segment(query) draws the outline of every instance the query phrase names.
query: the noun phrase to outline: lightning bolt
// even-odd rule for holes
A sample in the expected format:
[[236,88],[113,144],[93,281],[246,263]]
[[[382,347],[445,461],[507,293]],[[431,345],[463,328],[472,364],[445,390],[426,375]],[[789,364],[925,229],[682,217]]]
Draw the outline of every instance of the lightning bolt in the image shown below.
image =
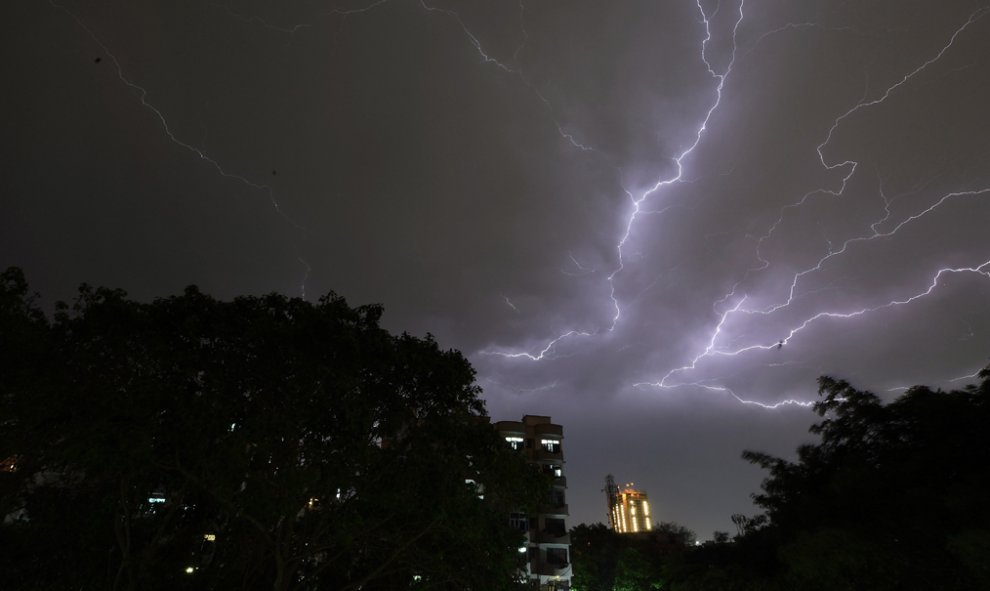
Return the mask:
[[[112,62],[118,79],[122,84],[135,93],[141,106],[153,114],[157,120],[166,138],[172,143],[191,153],[214,169],[222,178],[229,179],[265,194],[277,215],[305,236],[306,229],[290,217],[283,211],[272,187],[266,184],[255,182],[240,174],[230,172],[216,159],[210,156],[203,150],[178,138],[172,130],[163,111],[148,100],[148,91],[127,77],[118,58],[84,21],[66,7],[52,0],[48,0],[51,6],[64,12],[81,28]],[[300,285],[300,295],[305,299],[305,286],[312,268],[301,256],[298,260],[305,270]]]
[[945,53],[951,49],[959,36],[969,27],[990,12],[990,7],[983,7],[971,13],[966,22],[954,31],[949,39],[936,54],[909,72],[903,75],[901,79],[889,86],[877,98],[870,100],[862,100],[834,119],[823,140],[816,149],[819,160],[824,170],[831,171],[842,169],[849,170],[842,179],[839,190],[818,189],[807,193],[796,202],[783,207],[777,220],[758,241],[757,255],[759,259],[769,266],[759,253],[759,247],[770,238],[783,221],[787,211],[800,207],[814,196],[825,194],[834,197],[842,197],[849,181],[856,171],[860,162],[849,160],[828,164],[823,152],[831,141],[833,136],[843,121],[862,110],[882,104],[897,90],[942,58]]
[[[901,299],[848,312],[819,312],[802,321],[776,342],[765,344],[753,344],[732,350],[724,350],[716,348],[716,342],[730,316],[737,313],[769,315],[791,305],[796,299],[796,289],[802,278],[823,268],[829,260],[845,254],[852,245],[890,237],[906,226],[933,212],[948,201],[956,198],[982,196],[990,193],[990,187],[979,189],[946,193],[925,209],[906,218],[887,231],[878,229],[891,218],[890,201],[883,192],[881,184],[880,194],[884,204],[884,215],[869,226],[872,233],[846,240],[838,250],[831,249],[812,266],[793,275],[786,301],[758,310],[743,309],[744,297],[733,307],[722,314],[711,336],[707,346],[686,365],[670,370],[656,382],[633,384],[639,387],[648,386],[665,389],[693,386],[715,391],[727,391],[742,403],[741,398],[720,386],[707,386],[703,382],[671,383],[672,378],[695,369],[703,359],[718,356],[737,356],[754,350],[770,350],[788,343],[808,326],[825,319],[850,319],[893,307],[906,305],[933,293],[944,274],[971,273],[990,278],[990,259],[972,267],[944,267],[937,270],[926,289]],[[838,191],[820,189],[807,193],[796,202],[782,208],[779,217],[757,243],[756,255],[763,265],[754,269],[749,269],[743,279],[735,284],[728,294],[716,301],[715,306],[732,298],[742,282],[751,272],[766,269],[771,263],[760,254],[760,247],[783,221],[786,211],[801,206],[814,195],[827,194],[837,198],[841,196],[860,163],[851,160],[829,163],[823,153],[842,122],[861,110],[882,104],[897,90],[941,59],[965,30],[990,12],[990,8],[984,7],[973,12],[965,22],[955,30],[946,43],[931,57],[890,85],[876,98],[868,100],[864,98],[834,119],[823,140],[816,149],[822,167],[827,171],[846,169]],[[770,32],[776,33],[789,27],[784,27]],[[755,403],[768,408],[777,406]],[[961,376],[959,380],[974,376]],[[805,406],[811,402],[799,404]]]
[[[880,188],[884,204],[884,216],[870,225],[871,234],[846,240],[838,250],[831,250],[813,266],[796,273],[793,278],[785,301],[761,310],[746,310],[741,307],[746,298],[742,298],[734,307],[723,314],[711,336],[708,346],[687,365],[671,370],[656,382],[637,386],[650,385],[660,388],[677,387],[667,383],[671,377],[694,369],[703,358],[714,356],[736,356],[753,350],[769,350],[781,344],[786,344],[809,325],[826,318],[849,319],[896,306],[909,304],[932,293],[945,273],[975,273],[990,277],[985,269],[990,263],[986,261],[978,266],[957,268],[945,267],[938,270],[926,289],[901,300],[894,300],[881,305],[848,312],[820,312],[804,320],[776,343],[751,345],[730,351],[716,350],[715,342],[729,317],[734,313],[769,315],[794,303],[796,290],[801,278],[821,269],[826,262],[847,252],[851,245],[892,236],[905,226],[926,216],[951,199],[990,194],[989,188],[947,193],[921,212],[909,216],[887,232],[877,229],[890,218],[890,203]],[[841,195],[859,163],[851,160],[830,164],[825,160],[824,151],[841,123],[858,111],[881,104],[895,91],[936,62],[951,48],[961,33],[989,12],[990,8],[982,8],[972,13],[936,54],[906,74],[899,80],[884,90],[878,98],[860,101],[836,118],[816,150],[822,165],[827,170],[849,168],[838,191],[817,190],[806,194],[796,203],[784,207],[789,208],[798,207],[814,194],[827,193],[837,197]],[[759,246],[783,220],[783,212],[757,245],[757,256],[767,267],[769,263],[759,255]],[[719,301],[724,301],[733,295],[739,284],[737,283],[730,292]]]
[[[799,297],[797,290],[803,278],[824,268],[831,260],[849,253],[855,246],[892,237],[904,227],[929,215],[951,200],[987,196],[990,187],[948,192],[920,211],[911,214],[886,230],[892,216],[891,203],[880,186],[884,214],[869,225],[868,233],[843,241],[838,249],[826,238],[828,249],[813,265],[794,274],[784,301],[759,309],[743,308],[749,296],[737,294],[750,276],[769,267],[771,262],[762,254],[762,248],[784,221],[788,211],[800,207],[817,195],[843,196],[860,163],[852,159],[831,161],[824,155],[841,125],[859,112],[883,104],[889,97],[942,59],[966,30],[990,12],[990,7],[983,7],[971,13],[965,22],[956,29],[936,53],[903,75],[873,98],[864,97],[834,118],[815,150],[823,170],[841,172],[841,180],[837,189],[816,189],[804,194],[797,201],[782,207],[777,218],[756,242],[754,255],[761,265],[747,270],[729,291],[712,304],[717,312],[726,302],[735,301],[732,307],[718,313],[718,321],[709,336],[706,346],[685,365],[670,369],[657,381],[632,384],[636,387],[651,387],[666,390],[691,387],[729,395],[741,403],[772,409],[788,406],[810,406],[813,402],[790,399],[771,404],[743,398],[727,387],[707,380],[684,381],[682,376],[694,371],[704,359],[716,357],[735,357],[752,351],[777,349],[790,342],[809,326],[825,320],[848,320],[890,308],[908,305],[931,294],[947,274],[971,273],[990,278],[990,260],[968,267],[941,267],[931,278],[926,288],[898,299],[850,311],[820,311],[799,322],[772,342],[750,344],[732,349],[719,347],[718,342],[728,322],[735,314],[757,314],[768,316],[791,305]],[[570,338],[596,336],[613,331],[622,318],[622,310],[616,291],[616,279],[626,267],[625,250],[638,218],[648,213],[643,203],[668,187],[684,182],[684,161],[693,153],[704,137],[710,119],[721,103],[724,85],[735,64],[737,50],[736,35],[744,16],[744,3],[740,2],[732,34],[732,53],[728,64],[721,73],[714,68],[706,52],[712,36],[710,24],[711,20],[698,0],[697,4],[705,30],[702,42],[701,58],[715,83],[715,98],[695,132],[694,141],[673,159],[674,175],[657,180],[654,185],[637,194],[624,188],[631,209],[616,245],[617,265],[607,278],[614,315],[609,326],[597,332],[570,330],[551,340],[538,352],[483,351],[483,353],[514,359],[544,360],[555,346]],[[743,56],[747,55],[768,37],[788,30],[823,27],[814,23],[791,23],[760,35]],[[827,30],[859,32],[848,26]],[[670,204],[658,212],[669,209]]]
[[616,293],[616,279],[625,268],[624,250],[631,235],[633,228],[641,214],[654,213],[661,213],[668,208],[655,212],[647,212],[642,209],[644,203],[667,187],[684,182],[684,162],[695,150],[701,142],[712,116],[721,104],[724,85],[736,61],[737,39],[738,30],[744,18],[744,8],[745,0],[741,0],[738,6],[738,14],[732,29],[732,47],[729,63],[720,74],[708,59],[707,48],[712,37],[711,26],[711,18],[705,11],[700,0],[695,0],[705,32],[701,44],[701,59],[705,66],[709,75],[715,82],[714,93],[715,97],[695,131],[693,141],[673,159],[674,172],[672,176],[660,178],[651,186],[637,195],[627,189],[623,189],[631,204],[631,212],[626,219],[625,227],[616,244],[617,265],[607,277],[611,301],[614,312],[609,327],[596,333],[586,331],[570,330],[554,338],[537,353],[484,350],[482,354],[499,356],[510,359],[526,358],[535,361],[543,360],[546,356],[557,344],[574,337],[588,337],[614,331],[622,316],[622,309]]

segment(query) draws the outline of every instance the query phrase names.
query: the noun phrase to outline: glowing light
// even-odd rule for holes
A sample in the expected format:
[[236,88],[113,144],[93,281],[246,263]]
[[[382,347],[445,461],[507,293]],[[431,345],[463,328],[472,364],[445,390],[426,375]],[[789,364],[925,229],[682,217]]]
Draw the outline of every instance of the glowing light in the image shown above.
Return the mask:
[[[687,364],[670,370],[656,382],[633,384],[638,387],[647,386],[664,389],[693,387],[715,392],[727,393],[741,403],[772,409],[787,405],[812,406],[812,401],[785,400],[770,404],[744,399],[728,388],[700,381],[671,383],[672,378],[696,369],[702,359],[719,356],[737,356],[751,351],[779,349],[810,325],[825,319],[851,319],[882,310],[911,303],[932,293],[942,276],[947,273],[976,273],[990,277],[985,270],[990,260],[970,267],[943,267],[937,271],[926,289],[904,297],[873,306],[850,311],[824,311],[813,314],[768,343],[755,343],[729,350],[718,349],[715,344],[729,317],[735,314],[752,314],[769,315],[791,305],[796,299],[796,289],[802,278],[823,268],[827,262],[848,252],[852,245],[892,236],[905,226],[929,214],[951,199],[980,196],[990,193],[990,187],[973,190],[949,192],[921,211],[909,216],[884,233],[878,229],[890,218],[890,203],[880,188],[884,204],[884,215],[870,225],[870,234],[846,240],[837,251],[832,248],[812,266],[796,273],[792,278],[785,301],[759,310],[742,309],[746,296],[741,297],[732,308],[722,313],[705,348]],[[966,22],[956,29],[945,44],[934,55],[890,85],[876,98],[871,100],[863,99],[834,119],[823,140],[816,148],[820,163],[826,171],[846,169],[838,190],[819,189],[806,193],[796,202],[782,208],[778,217],[756,243],[756,258],[762,262],[760,266],[747,270],[742,280],[736,283],[729,292],[716,302],[716,306],[733,297],[740,286],[752,273],[764,270],[771,264],[761,253],[761,248],[783,222],[787,211],[800,207],[815,195],[842,196],[859,163],[850,159],[829,164],[823,153],[841,123],[860,110],[882,104],[894,92],[940,59],[954,44],[960,34],[990,11],[987,6],[972,12]]]
[[701,58],[710,76],[716,81],[715,90],[715,98],[695,132],[693,142],[674,158],[675,172],[673,176],[659,179],[649,188],[637,196],[628,190],[624,191],[631,202],[631,212],[626,219],[625,228],[617,242],[616,249],[618,263],[615,269],[607,277],[611,301],[614,312],[610,325],[605,329],[594,333],[586,331],[570,330],[553,339],[538,353],[495,351],[482,351],[483,354],[495,355],[511,359],[525,358],[534,361],[541,361],[559,343],[573,337],[589,337],[600,334],[613,332],[621,318],[622,312],[616,293],[615,279],[625,269],[624,250],[637,220],[642,210],[643,203],[664,188],[682,182],[684,170],[684,160],[690,156],[700,144],[712,115],[719,107],[725,82],[735,64],[737,32],[744,18],[744,0],[739,3],[738,14],[732,30],[732,42],[731,57],[729,63],[721,73],[716,71],[707,57],[707,46],[711,39],[710,19],[700,1],[697,0],[696,4],[704,26],[705,35],[701,43]]

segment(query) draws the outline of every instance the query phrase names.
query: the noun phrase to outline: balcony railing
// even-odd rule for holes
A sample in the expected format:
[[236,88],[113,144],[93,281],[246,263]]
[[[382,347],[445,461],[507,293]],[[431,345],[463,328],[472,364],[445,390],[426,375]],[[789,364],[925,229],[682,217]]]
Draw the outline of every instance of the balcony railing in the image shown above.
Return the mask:
[[541,508],[541,513],[548,515],[560,515],[569,516],[569,507],[566,503],[562,504],[549,503]]
[[570,536],[566,531],[562,532],[555,532],[543,530],[537,533],[537,543],[562,544],[570,544]]
[[564,563],[550,562],[543,560],[538,560],[531,563],[530,568],[533,573],[544,576],[571,576],[572,571],[570,563]]

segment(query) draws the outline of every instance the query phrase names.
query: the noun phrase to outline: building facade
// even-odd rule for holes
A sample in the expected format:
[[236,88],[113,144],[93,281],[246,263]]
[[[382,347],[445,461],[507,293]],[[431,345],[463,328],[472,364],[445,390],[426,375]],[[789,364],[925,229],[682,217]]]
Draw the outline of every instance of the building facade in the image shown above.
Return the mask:
[[615,483],[611,473],[606,479],[606,494],[607,498],[609,523],[613,531],[620,533],[635,533],[648,532],[652,530],[652,516],[647,493],[633,488],[631,483],[620,489]]
[[495,428],[511,447],[526,457],[528,461],[539,466],[543,472],[551,477],[552,484],[546,501],[539,514],[512,513],[510,523],[526,535],[526,547],[519,550],[529,553],[527,576],[542,591],[562,591],[570,589],[572,572],[569,556],[570,539],[566,523],[569,514],[566,496],[566,478],[563,471],[564,457],[562,446],[563,434],[562,426],[553,424],[549,416],[526,415],[519,421],[500,421],[495,423]]

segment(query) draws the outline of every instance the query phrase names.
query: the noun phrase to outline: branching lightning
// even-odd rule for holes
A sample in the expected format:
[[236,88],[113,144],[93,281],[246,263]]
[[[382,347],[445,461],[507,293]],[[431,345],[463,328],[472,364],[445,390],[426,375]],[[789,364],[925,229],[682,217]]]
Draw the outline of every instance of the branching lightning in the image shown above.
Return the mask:
[[[749,277],[770,267],[770,262],[761,249],[784,222],[789,211],[799,208],[819,194],[838,198],[843,196],[860,163],[850,159],[831,161],[824,155],[837,131],[843,123],[861,111],[882,105],[892,95],[942,59],[966,30],[990,12],[990,6],[976,10],[956,29],[936,53],[902,76],[873,98],[864,97],[834,119],[815,150],[823,171],[842,173],[838,189],[821,188],[807,192],[796,201],[782,207],[776,219],[756,241],[754,255],[761,265],[747,270],[728,292],[714,302],[713,309],[717,311],[727,302],[735,302],[731,307],[718,313],[719,318],[704,348],[685,365],[671,369],[655,382],[638,383],[633,386],[666,389],[691,387],[730,395],[741,403],[772,409],[790,405],[810,406],[813,402],[790,399],[771,404],[745,399],[727,387],[708,380],[683,380],[684,376],[694,371],[704,359],[718,357],[736,357],[752,351],[778,349],[789,343],[808,327],[823,320],[849,320],[890,308],[908,305],[933,293],[945,275],[967,273],[990,278],[990,260],[963,267],[943,266],[936,271],[924,289],[884,303],[845,311],[820,311],[800,321],[769,342],[747,344],[733,348],[718,347],[719,339],[732,317],[739,314],[768,316],[786,308],[803,295],[796,290],[804,278],[823,269],[830,261],[847,254],[856,246],[892,237],[905,227],[931,214],[949,201],[960,199],[984,198],[990,194],[990,187],[947,192],[920,211],[911,214],[886,229],[892,216],[891,202],[880,187],[880,196],[883,201],[883,215],[870,224],[868,233],[844,240],[837,249],[826,237],[827,251],[815,264],[794,274],[784,301],[757,309],[743,308],[749,297],[737,295]],[[698,1],[705,32],[701,45],[701,58],[715,82],[715,98],[696,131],[693,142],[674,159],[674,175],[659,179],[652,187],[638,194],[625,190],[631,209],[616,246],[618,264],[607,277],[614,314],[608,327],[595,333],[570,330],[551,340],[538,353],[491,351],[485,353],[512,359],[523,358],[538,362],[545,359],[554,347],[566,339],[599,335],[613,331],[622,318],[622,308],[616,293],[616,279],[625,269],[625,248],[639,218],[646,213],[643,203],[667,187],[683,182],[683,163],[694,151],[702,140],[712,115],[721,104],[724,85],[736,61],[736,34],[744,17],[743,1],[739,3],[738,14],[732,33],[732,53],[727,67],[718,73],[707,57],[707,47],[711,39],[710,17]],[[769,36],[792,29],[823,28],[814,23],[792,23],[765,33],[756,39],[742,56],[747,55]],[[849,27],[835,27],[827,30],[858,32]],[[955,379],[972,378],[973,374]]]
[[[683,365],[658,371],[659,379],[632,384],[636,387],[669,390],[691,388],[729,396],[742,404],[774,409],[789,406],[809,407],[813,402],[789,399],[770,404],[746,399],[717,379],[697,378],[706,361],[780,349],[800,337],[808,327],[829,321],[849,321],[884,310],[906,306],[932,294],[948,275],[969,274],[990,279],[990,254],[982,254],[976,262],[962,266],[941,266],[920,286],[894,299],[848,309],[840,306],[809,311],[783,328],[772,338],[741,342],[732,340],[733,319],[745,317],[762,321],[794,310],[814,292],[805,288],[809,279],[873,243],[881,243],[952,203],[990,198],[990,186],[943,192],[912,212],[900,212],[879,184],[882,213],[855,237],[841,239],[824,236],[825,252],[811,264],[792,273],[769,304],[746,291],[750,280],[773,266],[767,247],[787,227],[793,213],[819,197],[842,198],[860,169],[861,161],[826,156],[841,128],[855,117],[880,107],[939,63],[965,33],[990,12],[986,6],[973,11],[932,54],[871,97],[868,86],[860,99],[830,120],[827,129],[806,147],[810,155],[812,145],[823,173],[834,179],[829,185],[813,188],[774,210],[773,221],[747,236],[752,250],[750,268],[740,268],[729,291],[721,287],[711,309],[714,328],[706,324],[704,346]],[[481,351],[485,355],[536,362],[553,359],[558,345],[577,339],[591,339],[613,333],[626,319],[623,306],[632,302],[619,297],[619,282],[635,260],[628,249],[638,226],[646,215],[663,215],[679,205],[664,199],[672,187],[691,182],[684,169],[708,134],[710,122],[723,103],[725,86],[735,66],[771,37],[790,31],[818,30],[863,35],[854,27],[826,27],[814,22],[789,23],[768,31],[740,48],[737,38],[745,17],[745,0],[706,12],[702,0],[694,0],[700,17],[700,60],[711,81],[702,117],[691,127],[690,142],[665,164],[665,172],[646,187],[621,188],[628,200],[614,247],[614,262],[600,270],[584,265],[572,254],[561,274],[578,277],[601,273],[608,285],[608,316],[597,329],[569,329],[530,351],[502,349]],[[532,94],[534,108],[544,110],[560,139],[577,150],[608,158],[558,118],[556,107],[539,86],[530,79],[521,63],[530,41],[524,0],[518,0],[519,37],[510,56],[500,57],[488,49],[459,11],[442,6],[438,0],[407,0],[427,17],[456,26],[480,63],[495,75],[517,78]],[[218,175],[266,195],[276,213],[304,235],[306,230],[284,213],[271,186],[234,172],[202,148],[178,138],[164,112],[149,100],[148,91],[128,76],[119,60],[84,21],[55,0],[48,3],[66,13],[110,59],[120,83],[136,95],[141,106],[152,113],[167,140],[207,163]],[[727,61],[709,58],[713,35],[713,20],[721,9],[735,6]],[[237,20],[287,35],[308,34],[316,26],[312,23],[278,26],[260,17],[241,14],[218,2],[215,6]],[[389,4],[391,0],[372,0],[357,8],[328,10],[316,16],[344,19],[370,14]],[[298,289],[304,298],[312,268],[302,257],[298,258],[305,271]],[[500,296],[505,306],[518,314],[520,309],[505,295]],[[959,381],[975,377],[978,372],[950,380]]]
[[[945,274],[972,273],[990,278],[990,260],[968,267],[943,267],[937,270],[927,288],[904,298],[847,312],[819,312],[807,318],[773,342],[752,344],[731,350],[717,349],[716,342],[730,316],[737,313],[769,315],[791,305],[797,297],[796,289],[802,278],[823,268],[829,260],[845,254],[852,245],[893,236],[902,228],[933,212],[949,200],[962,197],[976,197],[990,194],[990,187],[973,190],[951,192],[944,195],[927,208],[904,219],[887,232],[879,229],[891,217],[890,202],[881,189],[880,193],[884,203],[884,216],[870,225],[870,234],[846,240],[838,250],[831,249],[812,266],[796,273],[791,281],[786,301],[758,310],[750,310],[741,308],[747,297],[740,298],[736,305],[722,314],[706,348],[687,365],[670,370],[658,382],[635,384],[660,388],[674,388],[688,386],[702,387],[714,391],[724,391],[719,387],[706,386],[703,382],[671,383],[672,378],[695,369],[702,359],[718,356],[737,356],[752,351],[779,348],[788,343],[799,333],[812,324],[825,319],[850,319],[893,307],[906,305],[931,294]],[[783,221],[785,210],[802,206],[812,195],[825,194],[841,198],[849,181],[860,163],[850,160],[828,164],[823,153],[841,123],[860,110],[882,104],[898,89],[943,57],[965,30],[988,13],[990,8],[981,8],[972,13],[964,24],[955,30],[949,39],[936,54],[909,72],[874,99],[862,100],[836,118],[816,150],[823,168],[829,171],[845,168],[846,172],[837,191],[821,189],[807,193],[797,202],[785,207],[778,218],[757,244],[757,258],[764,264],[759,269],[751,269],[746,273],[767,268],[770,263],[760,255],[760,247]],[[740,284],[740,280],[717,304],[732,298]],[[735,399],[744,401],[726,389]],[[755,403],[771,409],[775,406]]]
[[707,48],[712,36],[709,16],[705,11],[700,0],[695,1],[701,17],[705,33],[701,43],[701,58],[711,78],[716,82],[714,92],[715,98],[694,133],[694,140],[673,159],[674,175],[667,177],[661,177],[651,186],[637,195],[627,189],[623,189],[631,204],[631,211],[626,220],[625,227],[616,245],[617,265],[607,277],[611,301],[614,313],[608,327],[596,333],[586,331],[570,330],[554,338],[538,353],[494,351],[484,351],[483,353],[512,359],[524,358],[540,362],[559,343],[573,337],[587,337],[614,331],[622,316],[622,309],[616,293],[615,279],[625,269],[624,250],[639,216],[645,213],[642,208],[645,201],[660,192],[665,188],[683,182],[684,162],[695,150],[701,142],[711,118],[721,103],[724,85],[735,63],[738,30],[744,18],[744,6],[745,0],[741,0],[738,7],[738,14],[732,30],[732,48],[729,63],[721,73],[717,72],[707,57]]

